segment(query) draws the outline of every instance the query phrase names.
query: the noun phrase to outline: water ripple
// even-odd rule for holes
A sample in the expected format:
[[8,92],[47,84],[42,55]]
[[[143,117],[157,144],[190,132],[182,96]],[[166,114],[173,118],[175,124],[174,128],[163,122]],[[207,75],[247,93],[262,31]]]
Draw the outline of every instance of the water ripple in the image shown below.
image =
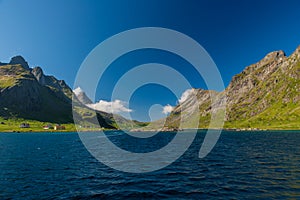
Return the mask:
[[[205,135],[203,132],[199,132],[194,142],[186,153],[179,159],[171,165],[161,170],[144,174],[133,174],[118,172],[100,163],[89,154],[80,141],[77,133],[53,134],[49,133],[17,134],[0,133],[0,199],[139,199],[143,198],[158,199],[166,198],[175,199],[268,199],[300,199],[300,133],[294,132],[266,132],[262,133],[242,132],[238,133],[232,132],[223,132],[219,141],[211,153],[201,160],[197,157],[199,149]],[[132,143],[131,138],[117,132],[109,132],[108,136],[114,143],[129,149],[135,148],[137,152],[151,151],[154,147],[160,147],[174,137],[173,133],[166,133],[156,136],[158,140],[149,142],[143,139],[139,146],[136,140]]]

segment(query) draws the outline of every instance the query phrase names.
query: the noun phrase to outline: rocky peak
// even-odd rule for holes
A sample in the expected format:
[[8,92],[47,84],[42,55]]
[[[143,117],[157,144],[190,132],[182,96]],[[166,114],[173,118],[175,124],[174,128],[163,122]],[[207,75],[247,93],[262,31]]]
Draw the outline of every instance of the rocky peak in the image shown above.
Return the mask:
[[73,92],[79,101],[84,104],[91,104],[93,103],[86,94],[80,87],[77,87],[77,88],[73,90]]
[[267,54],[262,60],[258,62],[258,65],[259,67],[264,66],[271,63],[281,61],[285,58],[286,58],[286,53],[281,50],[277,51],[274,51],[270,53]]
[[232,79],[227,89],[226,90],[228,91],[229,95],[229,100],[231,103],[235,103],[247,93],[257,86],[258,82],[264,81],[270,77],[279,67],[282,67],[284,62],[289,58],[287,58],[285,53],[281,50],[277,51],[275,51],[267,54],[263,59],[256,63],[249,66],[239,74],[235,75]]
[[45,85],[45,77],[41,67],[36,67],[34,68],[33,68],[31,72],[35,77],[37,80],[41,85]]
[[264,59],[275,60],[279,58],[284,57],[286,56],[285,52],[281,50],[277,51],[274,51],[267,54]]
[[15,65],[16,64],[20,64],[23,68],[28,69],[29,69],[29,66],[25,59],[21,56],[16,56],[12,58],[11,59],[9,64]]
[[38,74],[36,75],[40,74],[43,75],[43,71],[41,67],[37,66],[36,68],[35,66],[32,70],[32,73],[34,74]]

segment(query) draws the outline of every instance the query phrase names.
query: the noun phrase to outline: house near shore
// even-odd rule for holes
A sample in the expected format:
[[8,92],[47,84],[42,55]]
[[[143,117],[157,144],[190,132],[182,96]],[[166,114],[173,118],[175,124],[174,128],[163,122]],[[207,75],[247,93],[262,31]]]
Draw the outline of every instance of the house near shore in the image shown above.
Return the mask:
[[30,128],[30,124],[28,123],[21,123],[19,127],[22,128]]
[[51,124],[47,124],[49,125],[43,126],[43,129],[48,130],[49,129],[53,129],[54,128]]
[[59,125],[55,125],[54,128],[54,130],[65,130],[66,129],[65,126]]

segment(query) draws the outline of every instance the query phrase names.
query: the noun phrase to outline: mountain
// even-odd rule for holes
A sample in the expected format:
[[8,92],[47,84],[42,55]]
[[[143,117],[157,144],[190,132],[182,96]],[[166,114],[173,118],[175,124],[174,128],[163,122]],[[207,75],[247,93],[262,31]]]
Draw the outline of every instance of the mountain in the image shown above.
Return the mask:
[[7,118],[21,118],[42,121],[61,123],[68,123],[72,122],[71,101],[70,96],[71,98],[72,93],[71,89],[66,85],[64,81],[60,81],[51,76],[45,76],[42,70],[38,67],[31,69],[25,60],[20,55],[12,58],[10,62],[5,64],[3,62],[0,67],[0,116]]
[[[101,127],[113,129],[126,129],[126,130],[145,126],[148,124],[134,120],[130,120],[123,117],[121,115],[109,113],[104,112],[95,108],[92,107],[93,103],[83,90],[79,87],[77,87],[77,88],[73,90],[74,95],[73,98],[74,98],[73,105],[74,110],[77,111],[78,115],[74,116],[74,119],[76,123],[78,122],[82,124],[80,125],[87,126],[96,124],[99,122],[101,126]],[[89,123],[88,125],[85,123]]]
[[[231,81],[228,87],[223,92],[209,91],[198,89],[192,89],[192,92],[197,95],[197,100],[191,98],[192,95],[186,99],[186,101],[175,107],[171,114],[166,120],[165,127],[178,127],[180,123],[180,117],[182,113],[190,113],[189,120],[190,124],[184,124],[184,128],[191,127],[199,120],[200,128],[207,128],[210,123],[211,113],[218,112],[212,108],[218,108],[218,106],[212,106],[210,95],[217,99],[217,103],[221,105],[226,96],[226,107],[225,128],[259,128],[282,129],[300,129],[300,45],[288,58],[283,51],[277,51],[269,53],[260,61],[245,68],[241,73],[234,76]],[[200,113],[200,119],[194,117],[193,113]],[[194,105],[199,102],[199,108],[186,105]]]
[[[41,67],[30,68],[25,59],[20,56],[13,57],[9,63],[0,63],[0,118],[27,119],[45,122],[60,123],[73,123],[74,119],[83,126],[94,127],[95,124],[99,122],[101,127],[115,129],[120,128],[125,129],[142,128],[136,130],[143,130],[143,127],[148,126],[144,129],[156,129],[159,127],[164,126],[163,130],[183,128],[208,128],[212,117],[219,120],[221,115],[226,104],[225,128],[250,128],[273,129],[300,129],[300,45],[288,58],[283,51],[275,51],[268,54],[260,61],[245,68],[241,73],[234,76],[226,89],[220,92],[193,88],[187,91],[185,100],[175,107],[169,116],[165,119],[159,120],[150,124],[133,121],[123,118],[122,116],[93,110],[86,105],[93,103],[79,87],[73,91],[69,87],[63,80],[59,80],[52,76],[45,75]],[[72,114],[72,105],[74,111]],[[210,126],[214,127],[215,123]]]
[[[52,76],[45,75],[41,67],[30,68],[28,64],[23,57],[17,56],[12,58],[9,63],[0,63],[0,118],[9,119],[18,119],[33,120],[42,122],[61,123],[73,123],[73,117],[84,123],[85,126],[92,127],[99,121],[101,127],[115,129],[119,127],[115,120],[116,118],[121,126],[131,127],[134,123],[118,115],[115,116],[111,114],[99,111],[95,111],[84,105],[92,102],[85,94],[82,90],[77,89],[74,94],[70,87],[62,80],[59,80]],[[72,103],[75,110],[72,114]],[[93,120],[94,117],[97,121]],[[75,100],[72,102],[72,98]]]

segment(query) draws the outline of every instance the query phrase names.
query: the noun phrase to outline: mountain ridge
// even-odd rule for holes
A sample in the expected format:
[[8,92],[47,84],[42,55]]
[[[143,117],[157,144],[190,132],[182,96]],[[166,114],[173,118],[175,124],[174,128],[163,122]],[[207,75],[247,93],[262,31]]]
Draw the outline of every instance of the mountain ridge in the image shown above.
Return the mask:
[[[90,119],[94,116],[100,124],[102,128],[117,129],[118,127],[115,122],[112,114],[92,110],[82,103],[79,95],[78,99],[70,87],[62,80],[58,80],[53,76],[45,75],[41,67],[30,68],[28,64],[22,56],[14,56],[9,63],[0,63],[0,119],[13,119],[19,121],[19,119],[53,123],[74,123],[74,117],[81,122],[81,121],[86,122],[82,125],[89,127],[93,127],[97,125],[95,121]],[[120,116],[115,116],[125,124],[132,125]],[[72,112],[72,102],[77,111]]]
[[[24,58],[20,56],[13,57],[9,63],[0,63],[0,117],[9,118],[22,118],[48,122],[61,123],[73,123],[74,118],[87,122],[89,126],[94,123],[93,117],[96,118],[104,128],[135,128],[140,125],[145,126],[149,129],[155,129],[158,125],[167,130],[185,128],[209,128],[212,116],[212,114],[220,112],[226,100],[225,128],[252,128],[275,129],[300,129],[300,47],[299,45],[289,57],[281,50],[268,53],[259,61],[244,68],[242,72],[232,77],[230,82],[224,91],[219,92],[193,88],[190,92],[197,96],[196,100],[189,95],[186,100],[177,105],[166,119],[160,120],[149,125],[147,123],[139,124],[139,122],[126,119],[118,115],[93,110],[85,105],[93,103],[81,89],[73,91],[63,80],[59,80],[52,76],[45,75],[41,67],[30,68],[28,64]],[[182,125],[180,122],[182,113],[185,113],[185,118]],[[216,100],[212,106],[211,96]],[[72,113],[72,104],[76,111]],[[119,127],[117,121],[121,123]]]
[[[0,115],[6,118],[22,118],[35,120],[62,123],[68,123],[72,122],[72,115],[67,111],[71,108],[70,104],[71,102],[68,97],[70,94],[70,89],[67,85],[53,77],[52,78],[52,83],[49,81],[43,84],[39,81],[39,77],[34,73],[35,69],[31,69],[23,57],[19,56],[13,57],[9,63],[1,64],[0,69],[0,104],[1,108]],[[40,76],[47,78],[43,73]],[[57,83],[62,83],[59,88]]]
[[[210,121],[212,112],[216,112],[212,108],[209,96],[217,96],[219,104],[226,97],[227,102],[226,107],[225,128],[253,128],[276,129],[299,129],[300,127],[300,67],[300,45],[288,58],[282,50],[270,52],[258,62],[248,66],[240,73],[234,76],[229,84],[223,92],[207,91],[200,89],[195,89],[198,97],[200,118],[199,123],[199,128],[208,128]],[[178,128],[180,124],[180,114],[186,110],[181,111],[181,105],[177,105],[166,121],[165,127],[174,127]],[[190,99],[185,100],[190,101]],[[194,102],[189,102],[191,104]]]

